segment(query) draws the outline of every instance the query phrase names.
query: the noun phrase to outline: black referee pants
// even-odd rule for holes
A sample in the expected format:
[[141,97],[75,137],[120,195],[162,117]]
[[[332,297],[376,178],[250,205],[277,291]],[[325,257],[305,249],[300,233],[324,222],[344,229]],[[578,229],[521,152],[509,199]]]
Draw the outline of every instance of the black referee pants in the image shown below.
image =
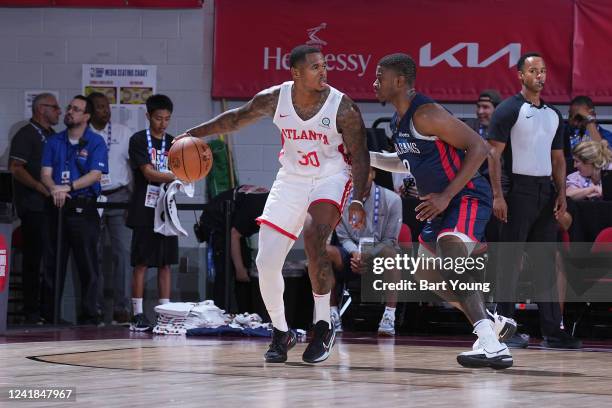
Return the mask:
[[[507,243],[500,252],[498,260],[496,293],[499,300],[515,300],[517,286],[522,267],[523,254],[527,248],[531,279],[540,298],[548,301],[538,303],[541,330],[543,336],[554,336],[560,331],[561,314],[558,299],[555,265],[554,245],[540,245],[526,248],[525,242],[556,243],[556,221],[553,214],[556,196],[550,177],[540,177],[513,175],[511,188],[506,200],[508,207],[508,222],[501,227],[501,242]],[[498,313],[511,318],[514,314],[514,302],[498,302]]]

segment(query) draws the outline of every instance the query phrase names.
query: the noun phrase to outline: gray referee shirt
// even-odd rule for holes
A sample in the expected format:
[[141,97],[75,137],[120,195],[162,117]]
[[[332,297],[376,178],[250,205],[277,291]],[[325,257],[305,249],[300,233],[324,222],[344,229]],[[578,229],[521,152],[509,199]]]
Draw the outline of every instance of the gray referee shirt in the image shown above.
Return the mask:
[[400,197],[394,192],[380,186],[380,197],[377,223],[374,222],[375,192],[376,184],[373,182],[370,189],[370,193],[365,202],[364,207],[366,214],[366,220],[364,228],[360,230],[352,228],[349,220],[348,205],[346,206],[340,223],[336,229],[336,233],[341,244],[346,251],[350,253],[358,250],[359,238],[366,237],[374,238],[374,244],[382,243],[398,248],[397,240],[402,222],[402,205]]
[[509,175],[514,174],[533,176],[551,176],[552,170],[551,150],[563,149],[563,133],[564,127],[561,114],[557,109],[541,100],[540,106],[536,106],[525,100],[522,94],[518,93],[502,102],[494,111],[488,131],[487,139],[495,140],[505,143],[510,144],[510,148],[506,148],[504,154],[504,172]]

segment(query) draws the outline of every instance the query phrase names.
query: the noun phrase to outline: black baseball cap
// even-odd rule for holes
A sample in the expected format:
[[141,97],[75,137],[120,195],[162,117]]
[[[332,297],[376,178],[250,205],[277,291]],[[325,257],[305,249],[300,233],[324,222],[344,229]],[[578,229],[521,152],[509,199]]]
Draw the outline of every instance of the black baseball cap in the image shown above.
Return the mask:
[[495,108],[501,101],[501,97],[500,94],[497,90],[493,89],[486,89],[481,92],[478,99],[478,102],[482,101],[484,102],[488,102],[492,103]]

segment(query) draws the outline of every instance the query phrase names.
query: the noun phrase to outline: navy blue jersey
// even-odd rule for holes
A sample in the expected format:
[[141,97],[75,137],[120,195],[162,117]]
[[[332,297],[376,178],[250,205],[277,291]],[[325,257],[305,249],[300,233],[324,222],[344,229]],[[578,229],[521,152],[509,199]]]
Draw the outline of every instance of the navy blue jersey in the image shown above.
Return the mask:
[[[409,109],[399,121],[397,112],[393,117],[391,122],[392,138],[397,154],[401,161],[409,164],[410,170],[416,180],[417,187],[420,195],[442,192],[456,176],[464,160],[465,152],[456,148],[441,140],[436,136],[429,136],[421,135],[415,128],[412,120],[415,113],[420,106],[435,102],[431,99],[421,94],[417,93],[413,99]],[[491,196],[490,185],[478,172],[467,184],[462,192],[489,197]]]

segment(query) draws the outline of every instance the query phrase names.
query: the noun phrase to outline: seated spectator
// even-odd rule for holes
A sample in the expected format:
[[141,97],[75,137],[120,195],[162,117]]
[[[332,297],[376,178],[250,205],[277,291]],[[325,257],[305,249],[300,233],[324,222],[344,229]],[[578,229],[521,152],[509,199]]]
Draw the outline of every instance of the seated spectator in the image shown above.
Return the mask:
[[[494,89],[486,89],[481,92],[476,103],[476,119],[467,119],[465,122],[468,126],[478,133],[482,138],[486,139],[488,134],[491,119],[496,108],[502,100],[498,91]],[[488,164],[486,160],[480,167],[479,172],[488,179]]]
[[[336,277],[337,286],[348,280],[359,277],[364,271],[366,260],[377,256],[386,257],[395,257],[399,250],[397,239],[402,223],[402,206],[400,197],[390,190],[380,187],[373,182],[376,172],[371,167],[366,191],[370,192],[364,198],[364,208],[367,214],[365,227],[361,230],[353,229],[349,220],[348,208],[346,207],[336,232],[341,246],[327,245],[327,253],[330,258]],[[386,307],[379,324],[378,333],[382,335],[394,336],[395,332],[395,315],[397,300],[397,293],[393,291],[387,293]],[[331,318],[337,332],[342,330],[341,321],[338,311],[337,290],[333,289],[331,299]],[[359,244],[360,238],[371,238],[375,243],[367,253],[359,253]],[[399,270],[389,270],[390,276],[385,276],[385,281],[399,281]]]
[[608,140],[608,148],[612,143],[612,133],[598,125],[596,119],[596,114],[593,102],[588,96],[577,96],[571,101],[568,114],[568,122],[564,132],[564,148],[569,174],[576,169],[572,167],[571,152],[580,142],[589,141],[595,141]]
[[598,199],[602,197],[601,169],[612,169],[612,153],[608,148],[608,143],[605,141],[588,141],[579,143],[573,150],[574,165],[578,170],[567,176],[566,183],[566,196],[575,200],[592,199]]
[[[259,226],[256,220],[262,213],[269,193],[268,188],[251,185],[241,185],[235,188],[219,193],[205,205],[196,228],[196,234],[199,242],[207,242],[212,255],[213,267],[215,276],[212,289],[212,297],[216,305],[228,311],[242,313],[252,311],[252,302],[249,270],[254,264],[252,253],[247,241],[249,237],[259,232]],[[225,239],[226,231],[224,202],[232,201],[231,218],[230,251],[233,270],[228,273],[235,275],[235,284],[230,283],[234,290],[226,305],[225,276]]]

